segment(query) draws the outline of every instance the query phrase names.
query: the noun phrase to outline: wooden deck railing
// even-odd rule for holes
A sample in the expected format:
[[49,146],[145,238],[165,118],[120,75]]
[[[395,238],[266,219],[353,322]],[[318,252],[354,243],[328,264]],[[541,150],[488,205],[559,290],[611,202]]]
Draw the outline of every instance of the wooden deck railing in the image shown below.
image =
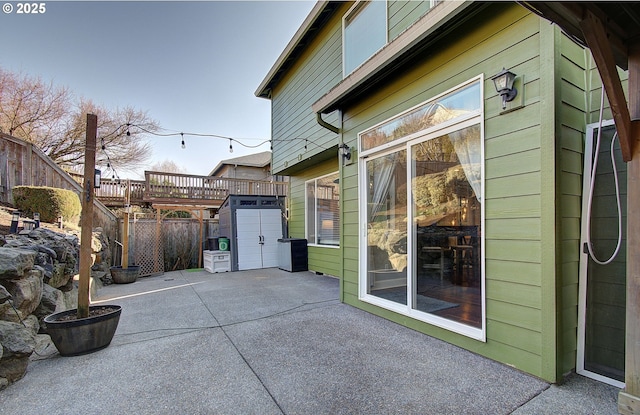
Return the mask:
[[160,204],[202,205],[216,207],[230,194],[255,195],[271,195],[286,196],[288,191],[288,182],[277,182],[243,179],[235,179],[220,177],[189,175],[172,173],[145,171],[145,181],[130,180],[126,181],[103,180],[100,189],[96,189],[96,196],[104,203],[109,206],[124,206],[128,188],[130,193],[130,204],[134,205],[155,203]]

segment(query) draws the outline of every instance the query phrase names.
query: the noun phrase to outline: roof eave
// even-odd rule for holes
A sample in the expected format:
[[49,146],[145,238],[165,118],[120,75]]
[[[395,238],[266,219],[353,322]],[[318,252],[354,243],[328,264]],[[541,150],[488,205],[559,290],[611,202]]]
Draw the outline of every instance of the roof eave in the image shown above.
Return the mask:
[[323,10],[330,2],[326,0],[320,0],[315,5],[300,27],[289,42],[255,92],[255,97],[268,98],[270,97],[271,83],[276,75],[290,56],[300,41],[310,29]]

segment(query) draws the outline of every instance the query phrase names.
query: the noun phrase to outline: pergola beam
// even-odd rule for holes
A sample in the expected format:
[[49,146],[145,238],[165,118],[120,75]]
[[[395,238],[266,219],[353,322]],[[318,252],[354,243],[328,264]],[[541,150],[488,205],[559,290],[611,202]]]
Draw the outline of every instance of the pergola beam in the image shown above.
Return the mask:
[[623,159],[626,163],[632,159],[634,141],[631,135],[631,120],[625,96],[614,58],[613,51],[606,31],[600,19],[587,9],[584,14],[584,18],[580,21],[580,25],[583,35],[595,61],[610,105],[619,138]]

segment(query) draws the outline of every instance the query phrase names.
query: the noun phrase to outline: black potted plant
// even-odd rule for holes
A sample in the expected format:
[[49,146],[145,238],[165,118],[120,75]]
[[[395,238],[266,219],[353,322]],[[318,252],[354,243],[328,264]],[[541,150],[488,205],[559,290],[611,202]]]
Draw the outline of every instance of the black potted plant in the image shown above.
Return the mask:
[[128,264],[128,245],[129,211],[129,191],[130,187],[128,185],[126,206],[123,212],[123,234],[122,253],[121,266],[114,266],[110,268],[110,271],[113,282],[119,284],[132,283],[136,281],[140,273],[140,266]]
[[84,190],[81,194],[82,209],[78,299],[78,308],[57,313],[46,316],[44,320],[47,332],[61,355],[67,356],[88,353],[107,347],[110,343],[116,331],[122,308],[118,305],[102,305],[90,306],[89,298],[91,265],[92,261],[91,252],[94,188],[99,187],[99,175],[95,169],[95,158],[97,127],[97,116],[93,114],[87,114],[84,177],[85,181]]

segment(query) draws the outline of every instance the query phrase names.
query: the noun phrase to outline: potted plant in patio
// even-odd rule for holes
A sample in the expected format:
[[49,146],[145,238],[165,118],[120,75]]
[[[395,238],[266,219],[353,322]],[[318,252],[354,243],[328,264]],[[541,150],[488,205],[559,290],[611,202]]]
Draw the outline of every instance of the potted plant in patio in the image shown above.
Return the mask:
[[87,113],[84,179],[85,184],[81,194],[82,210],[78,300],[78,308],[52,314],[46,317],[44,321],[47,327],[47,332],[61,355],[65,356],[89,353],[107,347],[110,343],[116,331],[121,312],[121,305],[102,305],[90,306],[89,296],[90,276],[92,261],[91,252],[94,188],[99,186],[99,175],[95,169],[95,158],[97,127],[97,115]]

